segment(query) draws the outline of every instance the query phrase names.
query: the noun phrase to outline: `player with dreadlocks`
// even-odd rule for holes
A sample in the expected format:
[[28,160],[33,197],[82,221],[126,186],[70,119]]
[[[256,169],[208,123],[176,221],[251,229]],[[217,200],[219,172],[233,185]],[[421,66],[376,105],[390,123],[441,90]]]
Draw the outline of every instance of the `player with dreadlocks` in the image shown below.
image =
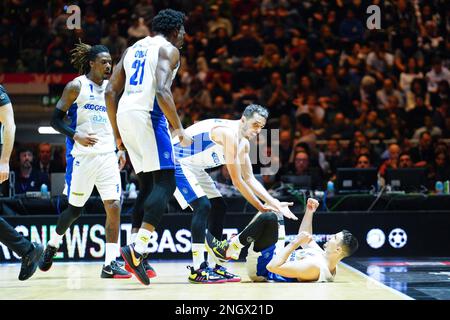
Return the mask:
[[[81,75],[66,85],[61,98],[58,102],[53,114],[51,124],[54,129],[66,136],[66,155],[67,163],[65,180],[66,184],[64,192],[68,197],[69,206],[61,214],[57,223],[56,229],[51,236],[44,253],[44,257],[39,266],[42,271],[48,271],[52,265],[53,258],[56,254],[65,232],[80,215],[83,207],[90,196],[95,185],[101,196],[106,213],[106,245],[105,262],[101,274],[101,278],[130,278],[131,274],[121,268],[115,259],[119,254],[118,236],[119,232],[121,203],[120,205],[121,187],[120,170],[125,164],[125,153],[115,154],[116,147],[112,129],[106,110],[104,94],[112,68],[111,56],[107,48],[101,45],[92,46],[79,42],[71,52],[71,62]],[[71,124],[66,124],[64,120],[67,115]],[[120,163],[120,169],[118,163],[118,156]]]

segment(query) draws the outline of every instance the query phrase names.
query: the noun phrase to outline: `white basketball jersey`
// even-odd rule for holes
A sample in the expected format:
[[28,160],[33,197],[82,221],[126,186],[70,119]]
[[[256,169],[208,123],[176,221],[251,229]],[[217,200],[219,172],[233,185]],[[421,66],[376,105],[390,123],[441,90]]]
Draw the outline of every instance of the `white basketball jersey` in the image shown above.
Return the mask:
[[[156,87],[156,78],[155,74],[158,61],[160,47],[173,45],[162,36],[159,35],[154,37],[149,36],[136,42],[133,46],[129,47],[123,61],[123,66],[126,75],[126,79],[124,91],[120,99],[117,113],[127,112],[131,110],[136,110],[153,111]],[[173,70],[172,81],[177,73],[179,65]]]
[[200,121],[185,129],[186,133],[193,138],[193,143],[187,147],[182,147],[179,143],[179,138],[175,137],[172,141],[174,146],[175,158],[181,164],[198,168],[205,169],[213,168],[225,164],[224,150],[222,146],[214,142],[211,138],[211,130],[216,127],[228,127],[233,129],[233,131],[237,133],[239,128],[239,120],[211,119]]
[[74,78],[74,81],[79,81],[81,85],[81,89],[77,98],[67,112],[68,117],[71,120],[70,127],[81,133],[94,133],[99,140],[93,147],[86,147],[69,138],[66,139],[66,152],[74,156],[81,155],[106,153],[115,151],[115,143],[112,128],[107,114],[104,94],[108,81],[104,79],[101,86],[90,80],[84,75]]
[[296,250],[292,253],[288,259],[290,261],[300,260],[305,259],[313,259],[316,265],[318,265],[320,269],[320,273],[319,278],[316,282],[333,282],[335,275],[331,274],[331,273],[328,267],[328,264],[324,256],[323,250],[316,248],[310,248],[300,249]]

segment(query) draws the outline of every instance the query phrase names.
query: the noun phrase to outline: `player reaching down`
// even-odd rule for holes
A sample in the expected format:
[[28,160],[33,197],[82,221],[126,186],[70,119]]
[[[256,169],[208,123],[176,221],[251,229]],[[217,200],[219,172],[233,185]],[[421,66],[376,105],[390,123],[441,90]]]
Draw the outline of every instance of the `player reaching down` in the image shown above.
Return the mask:
[[[252,221],[241,233],[230,240],[218,241],[208,232],[206,239],[208,251],[220,257],[224,256],[228,259],[238,259],[240,251],[245,245],[250,245],[246,259],[246,267],[249,278],[255,282],[271,280],[279,282],[294,282],[313,281],[326,282],[333,281],[335,277],[338,263],[344,258],[352,255],[358,249],[358,241],[349,231],[345,230],[335,234],[325,243],[323,249],[312,239],[312,225],[313,215],[319,204],[315,199],[310,198],[307,202],[305,213],[296,238],[279,252],[275,255],[275,245],[278,239],[278,228],[277,215],[271,212],[258,213]],[[301,245],[302,249],[298,249]]]

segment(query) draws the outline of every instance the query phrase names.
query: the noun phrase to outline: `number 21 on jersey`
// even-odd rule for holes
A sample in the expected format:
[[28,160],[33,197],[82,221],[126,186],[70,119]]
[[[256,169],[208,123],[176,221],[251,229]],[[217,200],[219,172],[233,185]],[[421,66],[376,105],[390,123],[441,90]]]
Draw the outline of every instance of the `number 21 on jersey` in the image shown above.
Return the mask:
[[138,59],[134,60],[131,66],[135,71],[131,77],[130,78],[130,85],[141,85],[143,81],[144,74],[145,58],[147,54],[147,50],[137,50],[134,57]]

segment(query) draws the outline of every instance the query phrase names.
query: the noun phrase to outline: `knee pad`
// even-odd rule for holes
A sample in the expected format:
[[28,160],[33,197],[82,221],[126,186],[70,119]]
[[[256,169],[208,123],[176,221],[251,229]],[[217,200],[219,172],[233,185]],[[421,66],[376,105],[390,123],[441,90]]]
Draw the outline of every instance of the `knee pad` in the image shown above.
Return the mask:
[[270,222],[274,223],[272,222],[278,223],[278,215],[273,212],[263,212],[258,218],[262,220],[270,223]]

